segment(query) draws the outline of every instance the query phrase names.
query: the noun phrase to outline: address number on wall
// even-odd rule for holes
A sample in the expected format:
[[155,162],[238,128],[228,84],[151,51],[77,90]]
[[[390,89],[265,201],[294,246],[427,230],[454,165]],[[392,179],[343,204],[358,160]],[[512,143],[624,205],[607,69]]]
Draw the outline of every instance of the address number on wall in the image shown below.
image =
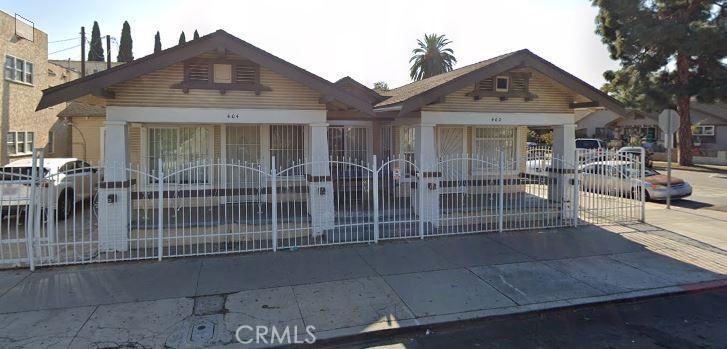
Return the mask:
[[494,123],[498,123],[503,121],[503,118],[501,117],[491,117],[491,120],[490,121]]

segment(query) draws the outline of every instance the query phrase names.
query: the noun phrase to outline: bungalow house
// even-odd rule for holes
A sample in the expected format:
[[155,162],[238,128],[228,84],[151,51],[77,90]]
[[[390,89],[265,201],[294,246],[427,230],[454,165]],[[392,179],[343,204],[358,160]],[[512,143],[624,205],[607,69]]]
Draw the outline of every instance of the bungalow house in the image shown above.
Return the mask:
[[[513,193],[525,186],[519,180],[524,172],[527,126],[550,127],[554,130],[554,152],[561,160],[555,179],[574,170],[575,110],[597,106],[623,113],[623,107],[607,95],[529,51],[519,50],[380,93],[348,77],[330,82],[221,30],[137,60],[44,91],[38,110],[71,100],[90,107],[92,115],[63,114],[87,136],[85,145],[98,144],[97,149],[84,148],[85,159],[105,165],[103,183],[99,183],[98,238],[101,250],[128,251],[132,239],[139,245],[159,229],[160,246],[170,248],[167,254],[202,253],[196,250],[172,250],[170,246],[208,245],[210,241],[237,239],[234,250],[266,249],[270,245],[241,246],[244,234],[279,232],[278,239],[287,246],[308,244],[359,241],[371,238],[370,231],[357,229],[363,224],[378,224],[423,221],[432,229],[446,225],[441,219],[443,210],[455,202],[448,194],[486,195],[497,182],[499,163],[504,164],[506,178],[517,184],[507,190]],[[572,205],[563,188],[570,183],[562,178],[551,182],[544,199]],[[80,152],[74,132],[74,156],[82,157]],[[337,237],[326,236],[334,227],[341,228]],[[379,211],[371,215],[371,200]],[[362,216],[351,212],[361,210],[370,212]],[[239,205],[233,212],[224,205]],[[401,234],[401,225],[390,234]],[[214,224],[223,228],[210,232]],[[453,159],[450,166],[441,159]]]
[[[615,140],[614,144],[618,146],[624,146],[631,142],[639,142],[659,153],[664,153],[664,134],[658,126],[658,114],[631,110],[624,114],[620,114],[611,110],[599,109],[597,110],[587,110],[576,113],[577,137],[593,137],[609,141]],[[690,118],[693,126],[694,158],[695,163],[708,164],[727,164],[727,104],[723,103],[706,104],[693,100],[690,105]],[[658,157],[665,156],[658,153]]]

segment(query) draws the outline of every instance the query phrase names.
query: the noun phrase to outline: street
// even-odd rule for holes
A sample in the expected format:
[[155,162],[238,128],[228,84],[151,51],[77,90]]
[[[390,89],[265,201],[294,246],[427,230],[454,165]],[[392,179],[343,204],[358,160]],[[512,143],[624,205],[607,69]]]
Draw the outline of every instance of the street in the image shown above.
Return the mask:
[[[672,203],[674,206],[692,209],[706,209],[727,212],[727,174],[715,172],[702,172],[679,170],[672,170],[672,176],[683,179],[693,186],[693,193],[691,196],[681,200],[677,200]],[[659,170],[660,173],[666,174],[666,170]]]
[[723,348],[727,345],[727,295],[726,287],[708,291],[646,299],[640,301],[624,303],[612,303],[570,310],[557,310],[519,316],[513,316],[436,326],[429,329],[429,335],[425,328],[416,333],[353,343],[341,343],[322,347],[339,348],[349,347],[414,348],[610,348]]

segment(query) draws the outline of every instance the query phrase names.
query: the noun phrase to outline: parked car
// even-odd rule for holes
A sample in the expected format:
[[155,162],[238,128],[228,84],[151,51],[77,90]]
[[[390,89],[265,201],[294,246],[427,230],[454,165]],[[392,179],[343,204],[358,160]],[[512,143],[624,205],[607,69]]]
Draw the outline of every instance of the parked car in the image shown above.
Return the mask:
[[[37,182],[41,197],[48,198],[52,196],[59,219],[64,219],[72,213],[75,203],[93,197],[100,177],[99,171],[84,161],[73,158],[46,158],[43,162],[43,168],[38,170],[37,177],[43,179]],[[12,162],[0,169],[0,205],[3,215],[11,215],[21,213],[26,210],[31,197],[32,171],[32,159],[20,159]]]
[[[640,189],[639,172],[639,165],[631,161],[614,160],[610,161],[600,161],[588,163],[580,168],[581,174],[581,187],[586,190],[611,195],[632,195],[636,197]],[[644,176],[645,200],[665,201],[668,193],[667,176],[648,168],[644,168]],[[679,178],[671,177],[671,199],[678,199],[690,196],[693,192],[690,184]]]
[[606,160],[601,156],[606,153],[607,149],[607,144],[603,141],[598,139],[592,138],[579,138],[575,140],[576,149],[578,156],[578,160],[582,162],[585,161],[591,161]]
[[651,168],[653,164],[652,158],[653,152],[640,147],[621,147],[617,152],[618,155],[623,155],[623,160],[640,161],[641,151],[644,150],[645,154],[645,167]]

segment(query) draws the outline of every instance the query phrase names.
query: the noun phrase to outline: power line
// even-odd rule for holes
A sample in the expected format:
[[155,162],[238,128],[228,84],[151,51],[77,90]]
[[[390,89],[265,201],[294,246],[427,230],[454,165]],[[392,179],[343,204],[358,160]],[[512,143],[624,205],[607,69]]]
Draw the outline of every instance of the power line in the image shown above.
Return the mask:
[[82,46],[79,44],[74,46],[73,46],[49,53],[49,55],[50,55],[61,52],[76,48]]
[[52,41],[47,42],[50,44],[55,43],[57,43],[71,41],[80,39],[80,36],[73,38],[64,39]]

